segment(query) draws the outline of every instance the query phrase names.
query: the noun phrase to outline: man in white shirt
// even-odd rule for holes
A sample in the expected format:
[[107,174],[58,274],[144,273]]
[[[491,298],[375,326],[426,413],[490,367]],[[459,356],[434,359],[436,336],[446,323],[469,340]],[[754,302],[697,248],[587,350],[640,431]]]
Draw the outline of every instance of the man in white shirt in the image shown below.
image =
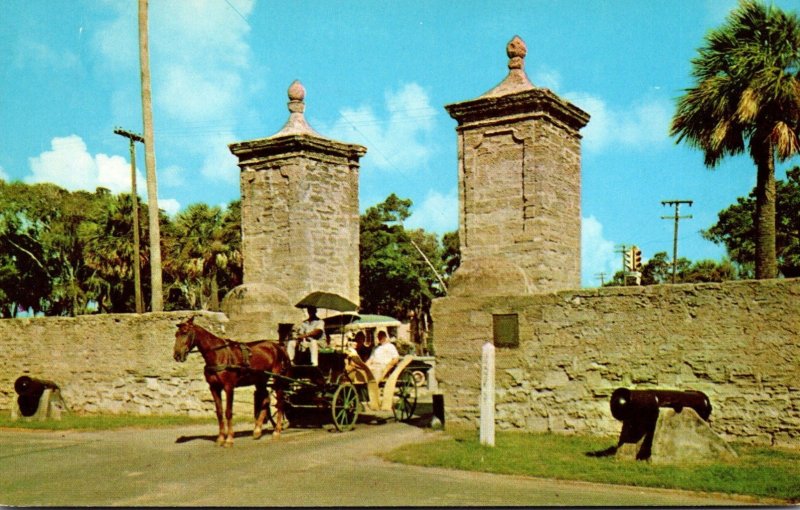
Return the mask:
[[374,350],[366,363],[376,380],[380,381],[388,365],[394,360],[399,359],[399,353],[395,346],[389,340],[388,333],[384,330],[378,330],[378,345]]
[[303,347],[310,350],[311,364],[315,366],[318,365],[318,351],[319,347],[318,342],[325,339],[324,326],[324,321],[318,318],[316,307],[307,306],[308,318],[297,327],[292,339],[287,342],[287,352],[293,363],[298,342]]

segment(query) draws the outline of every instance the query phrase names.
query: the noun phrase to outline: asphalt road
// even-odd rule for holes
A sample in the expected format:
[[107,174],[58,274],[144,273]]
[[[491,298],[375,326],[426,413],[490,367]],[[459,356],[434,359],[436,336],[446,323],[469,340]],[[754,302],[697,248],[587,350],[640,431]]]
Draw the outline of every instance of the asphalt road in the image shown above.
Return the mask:
[[381,424],[359,424],[354,431],[340,433],[318,428],[290,429],[277,441],[268,436],[253,441],[247,424],[239,422],[234,448],[227,449],[215,446],[216,425],[210,420],[209,425],[148,430],[128,429],[98,432],[49,432],[0,429],[0,504],[32,506],[454,506],[476,505],[573,506],[730,506],[755,503],[753,501],[679,491],[625,487],[398,465],[381,460],[376,454],[404,443],[430,441],[432,447],[445,437],[442,433],[391,421]]

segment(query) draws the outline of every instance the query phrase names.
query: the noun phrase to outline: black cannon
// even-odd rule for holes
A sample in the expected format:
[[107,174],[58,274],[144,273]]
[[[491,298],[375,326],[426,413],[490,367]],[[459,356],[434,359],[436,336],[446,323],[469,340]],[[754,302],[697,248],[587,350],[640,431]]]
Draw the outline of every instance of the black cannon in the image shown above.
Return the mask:
[[611,412],[614,417],[623,422],[621,433],[617,445],[603,451],[588,453],[592,456],[600,456],[613,455],[623,443],[637,443],[644,438],[641,446],[636,456],[637,460],[644,460],[650,458],[654,433],[659,413],[661,408],[670,408],[680,413],[684,408],[692,408],[703,420],[708,421],[712,408],[709,399],[703,392],[692,390],[685,391],[648,389],[644,390],[632,390],[625,388],[618,388],[612,393],[610,401]]
[[671,390],[632,390],[625,388],[618,388],[612,393],[610,404],[612,415],[620,421],[624,421],[646,416],[656,411],[660,408],[671,408],[680,413],[684,407],[692,408],[703,420],[708,421],[711,411],[711,405],[709,399],[703,392],[692,390],[683,391]]
[[55,390],[59,390],[58,385],[51,381],[36,379],[26,376],[21,376],[14,382],[14,389],[19,396],[17,400],[20,412],[25,417],[29,417],[34,415],[38,410],[41,398],[46,389]]

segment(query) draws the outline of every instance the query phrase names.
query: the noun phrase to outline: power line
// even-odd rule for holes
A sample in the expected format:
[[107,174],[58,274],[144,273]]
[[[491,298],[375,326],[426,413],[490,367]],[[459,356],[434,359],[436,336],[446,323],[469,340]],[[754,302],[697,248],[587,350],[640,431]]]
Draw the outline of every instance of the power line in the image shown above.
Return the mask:
[[229,0],[225,0],[225,1],[228,5],[244,22],[250,27],[250,25],[246,18],[233,6]]

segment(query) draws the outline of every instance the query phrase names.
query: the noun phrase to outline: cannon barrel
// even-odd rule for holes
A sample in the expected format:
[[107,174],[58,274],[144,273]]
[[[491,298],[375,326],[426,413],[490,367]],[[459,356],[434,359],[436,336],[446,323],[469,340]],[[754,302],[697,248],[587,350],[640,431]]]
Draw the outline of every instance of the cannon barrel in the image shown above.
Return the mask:
[[703,392],[692,390],[681,391],[675,390],[632,390],[625,388],[618,388],[612,394],[610,403],[612,415],[618,420],[623,421],[634,419],[648,413],[652,413],[660,408],[671,408],[679,412],[685,407],[692,408],[702,419],[707,421],[711,413],[711,405],[709,399]]
[[46,388],[54,390],[59,389],[58,385],[51,381],[32,378],[28,376],[21,376],[14,382],[14,388],[17,394],[21,397],[36,399],[40,398]]

